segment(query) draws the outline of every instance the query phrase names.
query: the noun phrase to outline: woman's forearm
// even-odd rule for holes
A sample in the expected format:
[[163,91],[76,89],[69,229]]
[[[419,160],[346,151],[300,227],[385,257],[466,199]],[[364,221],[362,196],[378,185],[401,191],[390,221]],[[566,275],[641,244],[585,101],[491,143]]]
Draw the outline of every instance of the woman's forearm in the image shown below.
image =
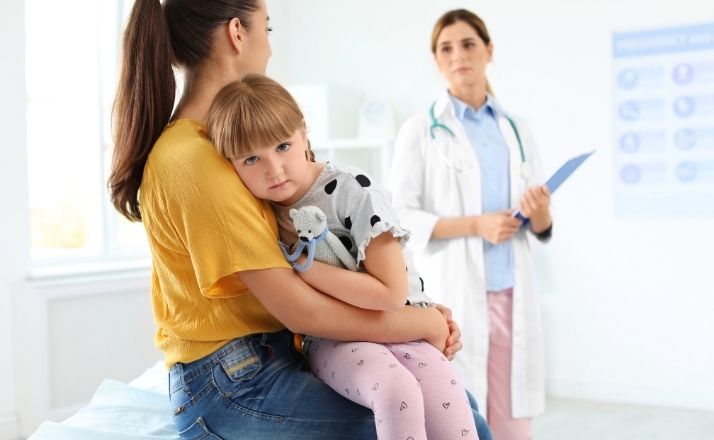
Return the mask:
[[437,221],[432,232],[431,239],[445,239],[468,236],[472,236],[476,234],[476,220],[477,216],[463,216],[459,217],[453,217],[449,218],[443,217]]
[[440,312],[433,308],[425,308],[405,307],[397,311],[377,311],[358,308],[321,293],[312,288],[291,270],[282,268],[273,268],[260,270],[241,272],[237,275],[268,311],[293,332],[339,340],[351,341],[362,340],[376,342],[405,342],[422,339],[432,340],[440,338],[449,328]]

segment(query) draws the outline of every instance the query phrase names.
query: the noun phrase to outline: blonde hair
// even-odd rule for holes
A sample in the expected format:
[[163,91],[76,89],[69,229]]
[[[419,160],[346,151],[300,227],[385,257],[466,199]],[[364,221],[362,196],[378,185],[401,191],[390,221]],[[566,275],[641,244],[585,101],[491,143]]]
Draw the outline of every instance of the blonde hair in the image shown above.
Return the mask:
[[[482,41],[487,45],[492,42],[487,28],[483,20],[473,12],[465,9],[455,9],[445,13],[437,20],[432,31],[431,42],[431,48],[432,54],[436,55],[436,48],[439,36],[443,29],[458,22],[463,22],[472,27]],[[491,87],[487,79],[486,81],[486,90],[489,94],[493,94]]]
[[[287,90],[275,81],[263,75],[251,74],[238,81],[230,83],[221,89],[214,99],[208,114],[208,128],[209,134],[219,154],[228,159],[247,156],[258,148],[283,141],[290,137],[299,129],[305,129],[304,116],[296,102]],[[308,142],[307,158],[314,161],[314,156]]]

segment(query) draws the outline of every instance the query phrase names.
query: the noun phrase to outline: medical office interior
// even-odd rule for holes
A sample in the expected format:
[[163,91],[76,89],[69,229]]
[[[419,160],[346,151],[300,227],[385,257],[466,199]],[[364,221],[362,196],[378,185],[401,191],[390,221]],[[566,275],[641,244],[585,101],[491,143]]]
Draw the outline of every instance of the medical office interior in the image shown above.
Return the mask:
[[[479,14],[488,25],[494,45],[494,59],[487,75],[498,99],[529,123],[539,147],[545,173],[550,174],[569,158],[592,149],[596,151],[553,196],[554,232],[551,242],[535,250],[546,350],[547,410],[535,420],[536,439],[714,439],[714,274],[711,255],[714,244],[714,6],[710,0],[495,1],[409,0],[269,0],[273,54],[267,73],[290,88],[304,109],[318,158],[348,163],[367,169],[381,182],[388,185],[392,141],[399,126],[411,113],[425,111],[444,87],[429,50],[430,27],[444,11],[462,6]],[[59,422],[85,406],[105,378],[126,383],[155,368],[162,355],[154,347],[149,289],[150,259],[141,226],[125,223],[110,208],[104,184],[111,155],[109,115],[116,80],[120,33],[132,0],[4,1],[0,5],[0,116],[4,137],[0,167],[0,198],[3,202],[0,242],[0,439],[28,438],[42,423]]]

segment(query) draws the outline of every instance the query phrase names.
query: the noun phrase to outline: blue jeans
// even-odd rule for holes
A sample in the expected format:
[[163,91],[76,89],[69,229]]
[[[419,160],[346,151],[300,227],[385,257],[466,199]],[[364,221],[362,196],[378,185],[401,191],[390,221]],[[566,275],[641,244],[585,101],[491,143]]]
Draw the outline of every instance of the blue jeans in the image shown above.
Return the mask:
[[[342,439],[377,439],[373,414],[370,410],[345,399],[325,385],[307,369],[305,359],[293,349],[291,332],[282,331],[277,333],[257,334],[233,340],[209,356],[188,364],[177,363],[170,371],[170,400],[174,415],[174,422],[182,439],[197,440],[201,439],[222,440],[245,439],[259,440]],[[472,405],[480,440],[491,440],[491,434],[485,421],[478,412],[473,398],[469,396]]]

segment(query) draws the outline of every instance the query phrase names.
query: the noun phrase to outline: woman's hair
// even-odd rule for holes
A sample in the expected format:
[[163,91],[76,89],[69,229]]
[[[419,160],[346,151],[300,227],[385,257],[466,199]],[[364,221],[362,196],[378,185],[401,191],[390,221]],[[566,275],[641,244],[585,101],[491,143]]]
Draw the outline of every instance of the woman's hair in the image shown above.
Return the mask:
[[[208,120],[208,132],[219,154],[228,159],[247,156],[262,146],[280,143],[293,135],[298,130],[305,129],[304,117],[298,105],[288,91],[274,80],[262,75],[252,74],[246,76],[241,80],[228,84],[216,95],[209,111]],[[314,160],[314,156],[308,144],[307,160]]]
[[133,221],[141,221],[141,216],[138,195],[146,162],[151,149],[170,119],[174,108],[176,85],[172,64],[190,71],[200,67],[210,53],[215,29],[234,18],[238,18],[243,27],[250,29],[252,14],[259,9],[258,0],[165,0],[163,8],[159,0],[136,0],[123,37],[123,54],[120,77],[113,110],[114,150],[111,174],[108,182],[112,203],[121,214]]
[[[481,18],[469,10],[463,9],[456,9],[444,13],[436,22],[433,29],[431,39],[431,48],[432,54],[436,55],[437,45],[438,39],[443,29],[460,21],[472,27],[477,34],[486,45],[491,44],[491,40],[487,27]],[[486,89],[488,93],[493,94],[490,85],[486,80]]]

